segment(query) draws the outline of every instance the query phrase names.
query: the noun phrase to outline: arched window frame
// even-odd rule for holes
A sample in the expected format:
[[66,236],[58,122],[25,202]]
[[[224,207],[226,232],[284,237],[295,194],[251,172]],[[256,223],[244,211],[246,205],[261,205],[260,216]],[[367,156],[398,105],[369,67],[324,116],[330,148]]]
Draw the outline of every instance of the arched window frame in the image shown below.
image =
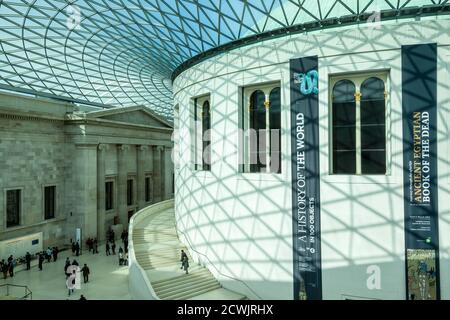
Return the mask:
[[211,127],[211,109],[212,105],[211,101],[211,97],[209,94],[193,98],[193,107],[194,111],[193,118],[193,134],[194,140],[193,147],[194,171],[211,171],[211,163],[205,163],[205,159],[204,155],[205,147],[210,146],[211,140],[210,130],[209,131],[209,135],[205,136],[204,125],[205,125],[204,120],[203,114],[204,112],[203,108],[205,103],[209,103],[209,130]]
[[[243,149],[243,155],[241,159],[244,163],[241,167],[240,171],[244,173],[272,173],[279,174],[282,170],[282,164],[280,163],[276,171],[272,171],[271,160],[271,138],[270,109],[271,104],[270,97],[271,92],[276,88],[280,88],[280,114],[282,109],[282,101],[281,86],[280,82],[273,82],[273,83],[250,86],[242,88],[242,95],[243,99],[241,117],[242,115],[241,126],[244,130]],[[264,104],[265,110],[265,129],[265,150],[263,151],[259,150],[257,151],[265,154],[265,161],[263,166],[252,166],[251,161],[251,145],[250,141],[251,137],[251,120],[252,94],[258,91],[264,92],[265,100]],[[283,151],[280,145],[280,154]]]
[[342,80],[349,80],[355,84],[356,91],[355,95],[356,105],[356,168],[355,173],[346,175],[355,175],[359,176],[368,174],[362,173],[362,159],[361,136],[361,102],[362,98],[361,89],[362,84],[367,80],[373,77],[378,78],[384,82],[385,92],[384,91],[385,103],[385,157],[386,155],[385,165],[386,169],[384,174],[374,174],[377,175],[390,175],[391,170],[390,165],[390,129],[390,98],[389,94],[390,90],[389,73],[388,71],[381,71],[375,72],[353,74],[349,74],[331,77],[329,84],[329,106],[330,110],[329,135],[329,155],[330,153],[329,162],[330,174],[338,174],[333,171],[333,93],[333,89],[338,82]]

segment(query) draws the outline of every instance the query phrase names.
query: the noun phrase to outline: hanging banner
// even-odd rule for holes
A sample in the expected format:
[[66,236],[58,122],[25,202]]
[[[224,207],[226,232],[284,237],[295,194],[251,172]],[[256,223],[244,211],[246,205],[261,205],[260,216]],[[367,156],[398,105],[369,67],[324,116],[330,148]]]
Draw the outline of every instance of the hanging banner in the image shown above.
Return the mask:
[[319,149],[318,80],[318,56],[290,60],[291,94],[291,128],[292,162],[293,227],[294,295],[294,300],[322,300],[320,225],[320,182]]
[[435,300],[440,299],[439,256],[438,213],[438,188],[437,181],[438,177],[437,160],[437,44],[422,44],[402,47],[403,140],[404,176],[404,195],[406,258],[406,282],[407,300]]

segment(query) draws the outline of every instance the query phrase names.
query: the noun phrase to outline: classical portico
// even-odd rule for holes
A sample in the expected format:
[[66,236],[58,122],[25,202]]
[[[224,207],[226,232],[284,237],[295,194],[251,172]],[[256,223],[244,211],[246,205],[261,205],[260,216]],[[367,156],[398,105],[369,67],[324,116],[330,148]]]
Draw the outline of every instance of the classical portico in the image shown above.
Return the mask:
[[[77,238],[77,229],[81,231],[82,241],[93,236],[103,241],[109,226],[119,230],[127,228],[129,217],[146,206],[173,196],[171,190],[163,187],[171,185],[173,178],[173,164],[169,162],[172,145],[171,137],[174,127],[169,123],[142,106],[94,111],[80,111],[77,106],[57,101],[0,93],[0,153],[8,156],[1,169],[0,182],[3,192],[0,202],[1,208],[12,207],[6,195],[13,193],[20,202],[8,217],[4,216],[0,223],[0,241],[14,239],[32,234],[41,234],[43,246],[62,246]],[[51,210],[45,210],[50,200],[46,198],[50,191],[52,195]],[[24,160],[31,154],[34,159],[25,165]]]

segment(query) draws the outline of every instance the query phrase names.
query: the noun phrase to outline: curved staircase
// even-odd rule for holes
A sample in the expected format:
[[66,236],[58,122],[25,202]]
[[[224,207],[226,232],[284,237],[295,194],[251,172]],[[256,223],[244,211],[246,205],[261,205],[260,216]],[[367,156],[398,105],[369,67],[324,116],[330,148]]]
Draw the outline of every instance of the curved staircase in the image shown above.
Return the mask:
[[[248,298],[242,295],[223,288],[207,268],[195,264],[186,247],[179,241],[175,226],[175,215],[173,205],[171,207],[149,214],[133,225],[132,236],[134,254],[137,262],[146,274],[154,292],[158,299],[167,300],[186,300],[190,299],[213,300],[243,300]],[[184,270],[181,270],[180,256],[181,250],[184,250],[188,256],[190,265],[189,274],[185,274]]]

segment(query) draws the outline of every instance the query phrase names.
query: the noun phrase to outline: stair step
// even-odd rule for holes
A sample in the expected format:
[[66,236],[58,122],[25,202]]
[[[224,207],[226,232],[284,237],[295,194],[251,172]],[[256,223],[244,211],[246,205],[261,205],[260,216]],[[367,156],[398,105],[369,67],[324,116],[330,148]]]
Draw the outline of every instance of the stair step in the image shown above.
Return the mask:
[[218,284],[216,285],[214,285],[208,286],[198,290],[195,290],[188,292],[185,294],[184,295],[172,296],[171,299],[176,300],[187,300],[199,295],[202,294],[221,288],[222,287]]
[[[142,268],[146,270],[146,274],[151,283],[156,294],[160,299],[167,300],[183,300],[197,297],[216,298],[225,297],[225,299],[246,299],[246,297],[222,288],[220,284],[208,269],[196,264],[185,245],[181,243],[176,229],[175,218],[175,213],[173,208],[169,208],[145,217],[136,224],[132,232],[132,237],[134,252],[137,261]],[[188,256],[191,265],[189,269],[190,273],[186,275],[180,268],[181,264],[180,260],[181,250],[184,250]]]
[[197,273],[192,273],[179,277],[178,276],[175,282],[173,278],[169,280],[160,282],[162,283],[154,284],[152,285],[155,290],[160,290],[168,287],[175,286],[178,284],[187,283],[185,282],[199,281],[205,279],[214,279],[210,273],[208,272],[195,272]]
[[184,290],[184,289],[177,291],[171,292],[161,295],[159,295],[160,298],[164,300],[165,299],[170,298],[171,300],[186,299],[186,297],[194,296],[199,294],[199,292],[206,291],[214,290],[215,289],[220,288],[220,284],[216,281],[212,282],[210,282],[200,283],[201,284],[191,286],[189,289]]
[[209,284],[218,283],[216,279],[212,278],[204,278],[202,279],[194,279],[190,281],[178,284],[173,284],[170,286],[162,288],[156,289],[154,287],[154,289],[156,293],[159,297],[163,297],[167,295],[171,295],[177,293],[175,292],[180,292],[190,290],[191,288],[209,285]]

